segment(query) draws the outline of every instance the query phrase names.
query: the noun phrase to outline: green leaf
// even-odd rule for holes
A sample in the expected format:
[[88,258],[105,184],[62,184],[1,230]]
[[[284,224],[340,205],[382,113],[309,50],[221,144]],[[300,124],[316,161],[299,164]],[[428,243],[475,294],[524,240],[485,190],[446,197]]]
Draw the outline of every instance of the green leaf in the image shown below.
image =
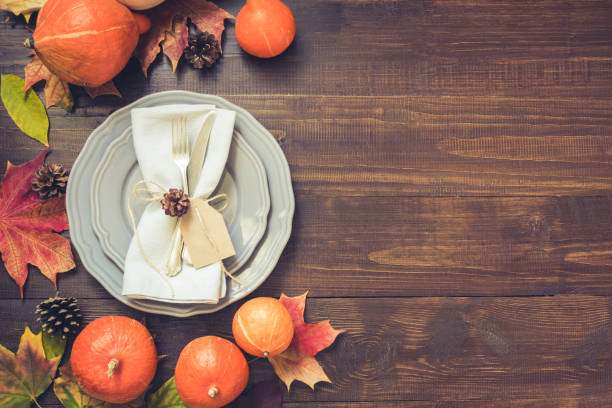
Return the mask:
[[52,335],[47,333],[46,331],[42,331],[42,343],[46,358],[49,359],[62,356],[64,352],[67,341],[59,336]]
[[49,123],[46,111],[42,103],[34,91],[30,90],[24,94],[25,83],[23,79],[11,74],[6,74],[1,76],[1,88],[0,92],[2,101],[8,113],[19,128],[30,137],[48,146],[48,133]]
[[70,365],[66,364],[60,368],[60,376],[55,379],[53,390],[55,394],[65,408],[142,408],[145,406],[144,401],[144,395],[126,404],[115,404],[99,400],[85,393],[79,386],[72,373]]
[[181,400],[176,389],[174,376],[165,383],[154,393],[150,396],[147,404],[147,408],[189,408]]
[[49,386],[53,380],[61,357],[46,359],[42,343],[42,337],[41,333],[34,335],[26,325],[16,354],[0,345],[0,406],[4,408],[28,408]]

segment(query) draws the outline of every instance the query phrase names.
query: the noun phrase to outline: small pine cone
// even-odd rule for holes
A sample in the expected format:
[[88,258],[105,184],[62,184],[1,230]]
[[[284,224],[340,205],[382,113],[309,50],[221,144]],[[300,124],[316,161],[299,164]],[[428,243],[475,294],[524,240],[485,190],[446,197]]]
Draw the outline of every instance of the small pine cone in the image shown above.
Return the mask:
[[42,329],[49,334],[59,336],[66,340],[68,336],[76,334],[78,328],[79,328],[82,316],[79,309],[76,298],[72,297],[67,298],[63,297],[54,297],[46,300],[37,305],[36,312],[39,316],[37,320],[42,323]]
[[221,53],[219,43],[213,34],[209,34],[208,32],[203,32],[199,30],[193,30],[189,35],[188,43],[184,51],[184,56],[195,68],[200,69],[205,67],[210,68],[219,58]]
[[32,182],[32,190],[38,192],[40,199],[48,199],[58,197],[62,197],[66,192],[66,188],[69,177],[69,170],[63,167],[62,165],[54,163],[55,164],[42,164],[35,172],[35,176]]
[[168,193],[165,193],[161,202],[162,208],[165,212],[166,215],[174,216],[179,217],[185,214],[189,208],[190,202],[188,195],[184,193],[182,189],[171,188]]

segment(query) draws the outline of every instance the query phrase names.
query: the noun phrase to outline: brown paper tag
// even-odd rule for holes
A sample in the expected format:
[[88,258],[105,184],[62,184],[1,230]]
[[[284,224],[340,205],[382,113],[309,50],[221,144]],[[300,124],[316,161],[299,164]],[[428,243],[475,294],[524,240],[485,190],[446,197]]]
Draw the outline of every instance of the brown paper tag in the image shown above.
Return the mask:
[[196,198],[191,200],[189,209],[186,214],[180,218],[180,227],[184,242],[194,267],[197,269],[204,267],[236,254],[226,225],[222,215],[203,199]]

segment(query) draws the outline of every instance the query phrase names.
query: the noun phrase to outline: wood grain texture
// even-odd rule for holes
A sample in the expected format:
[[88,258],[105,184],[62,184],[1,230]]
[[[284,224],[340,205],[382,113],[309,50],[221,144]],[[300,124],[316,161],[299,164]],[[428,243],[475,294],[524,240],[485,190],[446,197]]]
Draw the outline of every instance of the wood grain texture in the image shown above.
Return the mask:
[[[348,331],[319,359],[335,385],[321,384],[314,393],[298,384],[285,397],[284,407],[395,408],[608,408],[612,399],[611,309],[612,274],[612,1],[546,0],[517,2],[505,0],[285,0],[296,16],[298,31],[294,44],[280,57],[265,61],[247,56],[239,48],[230,22],[224,38],[224,56],[213,69],[197,71],[182,62],[174,74],[166,57],[159,57],[146,80],[133,60],[115,81],[124,98],[102,96],[93,102],[80,87],[72,87],[77,107],[72,113],[50,108],[50,160],[71,165],[91,132],[114,110],[151,93],[172,89],[217,94],[249,110],[277,139],[289,162],[297,201],[293,235],[274,273],[253,296],[296,295],[310,289],[307,321],[331,320],[335,327]],[[160,353],[169,355],[161,363],[154,387],[170,376],[181,347],[196,336],[214,334],[229,337],[234,306],[214,315],[180,319],[147,315],[150,329],[156,334]],[[0,266],[0,343],[15,350],[24,319],[36,327],[32,311],[37,300],[55,294],[53,286],[37,272],[31,271],[22,302],[16,287]],[[117,303],[87,272],[77,259],[77,269],[59,277],[60,293],[80,297],[88,320],[113,312],[140,318],[142,314]],[[21,75],[29,57],[22,43],[29,33],[19,18],[0,24],[0,72]],[[21,134],[0,106],[0,173],[8,159],[19,164],[34,157],[42,146]],[[262,380],[274,376],[265,360],[252,364],[252,379]],[[218,4],[236,15],[243,0],[217,0]],[[42,400],[43,407],[60,407],[49,392]]]
[[[317,357],[334,384],[318,384],[314,393],[305,385],[295,384],[285,398],[286,402],[387,401],[466,401],[465,407],[472,400],[495,401],[515,401],[512,406],[538,406],[533,399],[558,400],[566,405],[584,398],[596,401],[610,396],[612,306],[608,297],[568,296],[517,298],[432,298],[309,299],[305,319],[312,322],[330,319],[335,328],[346,330],[329,350],[321,352]],[[171,375],[181,348],[193,338],[213,333],[227,338],[231,338],[231,318],[237,307],[233,306],[214,315],[182,319],[146,315],[147,325],[155,335],[159,353],[167,356],[160,364],[154,384],[155,388]],[[16,348],[24,320],[36,327],[33,315],[35,301],[27,300],[20,304],[2,299],[0,313],[0,342],[11,349]],[[138,318],[143,315],[115,302],[100,300],[83,300],[81,306],[87,321],[106,314],[123,314]],[[251,381],[260,380],[274,376],[267,361],[259,360],[251,364]],[[43,400],[51,403],[52,396],[47,394]]]
[[[612,102],[595,100],[498,98],[494,97],[342,97],[221,95],[248,110],[268,128],[281,144],[289,162],[296,191],[313,195],[394,196],[475,196],[608,195],[612,188],[612,135],[610,131]],[[112,108],[103,105],[92,108],[96,116],[87,110],[69,115],[52,111],[50,141],[54,154],[49,158],[69,164],[75,160],[84,141],[91,131],[100,124]],[[4,168],[6,160],[23,161],[35,156],[36,142],[21,137],[5,111],[0,111],[2,120],[0,128],[0,165]]]
[[[523,399],[519,400],[472,401],[441,401],[431,402],[427,401],[415,402],[402,401],[388,402],[381,401],[371,402],[316,402],[316,408],[430,408],[489,408],[493,407],[498,408],[608,408],[610,400],[612,396],[604,396],[601,397],[565,398],[561,399],[555,398],[544,400],[537,399],[527,400]],[[313,406],[312,402],[283,402],[283,408],[304,408]],[[61,405],[52,403],[40,404],[45,408],[63,408]]]
[[[612,283],[610,249],[612,245],[612,216],[612,197],[465,197],[461,198],[439,197],[372,197],[366,198],[313,196],[298,194],[292,238],[272,275],[256,293],[260,295],[277,296],[281,291],[302,292],[307,289],[315,297],[354,296],[464,296],[549,295],[563,293],[576,293],[606,295],[612,294]],[[77,261],[77,271],[63,274],[58,280],[60,292],[87,298],[110,297]],[[53,286],[36,271],[32,271],[25,288],[26,298],[39,298],[54,294]],[[3,270],[0,274],[0,295],[4,298],[19,298],[19,291]]]

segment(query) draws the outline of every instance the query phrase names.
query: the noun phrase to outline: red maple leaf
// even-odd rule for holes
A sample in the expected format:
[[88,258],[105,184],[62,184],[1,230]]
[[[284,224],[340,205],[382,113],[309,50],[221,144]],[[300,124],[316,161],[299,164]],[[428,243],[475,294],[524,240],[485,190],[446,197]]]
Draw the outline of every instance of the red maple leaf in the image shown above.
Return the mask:
[[328,320],[315,324],[305,323],[303,316],[304,312],[307,293],[297,297],[288,297],[281,294],[280,301],[290,313],[295,329],[294,337],[290,346],[286,351],[276,356],[268,358],[278,376],[283,380],[289,390],[291,383],[295,380],[301,381],[313,388],[316,383],[322,381],[331,382],[317,361],[313,356],[331,345],[342,331],[334,329]]
[[41,272],[56,285],[56,274],[74,269],[75,265],[68,240],[52,231],[60,232],[69,228],[65,206],[65,198],[57,198],[46,200],[41,200],[36,192],[31,189],[33,176],[36,169],[43,163],[48,150],[44,150],[38,157],[20,166],[15,166],[8,162],[6,172],[0,186],[0,252],[7,271],[18,285],[23,297],[23,287],[28,275],[28,263],[37,266]]
[[161,50],[170,58],[174,72],[188,40],[187,17],[199,30],[209,32],[221,43],[221,37],[224,30],[224,19],[234,19],[234,16],[209,1],[203,0],[166,0],[163,4],[145,12],[151,21],[151,29],[140,37],[139,43],[134,53],[140,63],[145,76],[147,76],[148,69]]

